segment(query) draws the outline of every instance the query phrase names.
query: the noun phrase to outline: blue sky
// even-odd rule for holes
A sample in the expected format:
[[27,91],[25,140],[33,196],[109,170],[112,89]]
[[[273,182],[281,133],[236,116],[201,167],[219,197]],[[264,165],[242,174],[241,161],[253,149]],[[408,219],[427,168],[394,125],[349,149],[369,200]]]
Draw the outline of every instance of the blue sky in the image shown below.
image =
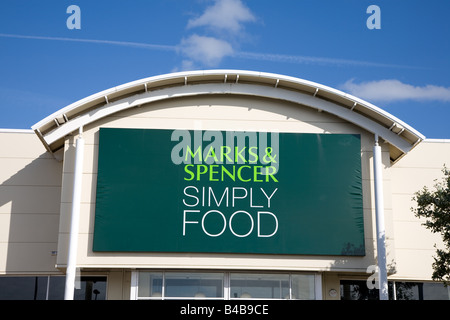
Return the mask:
[[[429,138],[450,139],[450,23],[450,1],[442,0],[370,0],[282,0],[276,1],[254,0],[133,0],[126,1],[107,0],[47,0],[43,1],[21,0],[1,0],[0,5],[0,128],[27,129],[43,118],[69,104],[99,91],[142,78],[177,71],[204,69],[238,69],[277,73],[313,81],[351,93],[376,105],[404,121]],[[70,5],[77,5],[81,12],[80,29],[69,29],[66,22],[73,14],[65,12]],[[380,10],[380,29],[369,29],[366,24],[374,12],[367,10],[370,5],[377,5]]]

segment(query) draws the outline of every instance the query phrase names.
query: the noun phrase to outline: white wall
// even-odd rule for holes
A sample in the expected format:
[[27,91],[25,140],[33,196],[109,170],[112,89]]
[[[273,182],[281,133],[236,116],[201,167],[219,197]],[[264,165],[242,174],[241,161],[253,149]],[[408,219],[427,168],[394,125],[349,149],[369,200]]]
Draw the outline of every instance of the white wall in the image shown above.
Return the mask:
[[441,181],[443,177],[442,170],[445,164],[450,167],[450,141],[446,142],[441,141],[425,140],[391,168],[394,223],[396,262],[397,273],[391,278],[406,279],[420,279],[431,280],[433,258],[436,250],[434,244],[442,248],[443,244],[441,235],[432,233],[422,225],[426,220],[416,218],[411,210],[416,204],[412,199],[415,192],[420,191],[425,186],[432,190],[436,180]]
[[59,215],[59,206],[61,191],[62,163],[57,161],[46,151],[34,132],[10,131],[12,132],[0,132],[0,274],[36,274],[59,273],[55,267],[56,257],[51,253],[57,250]]

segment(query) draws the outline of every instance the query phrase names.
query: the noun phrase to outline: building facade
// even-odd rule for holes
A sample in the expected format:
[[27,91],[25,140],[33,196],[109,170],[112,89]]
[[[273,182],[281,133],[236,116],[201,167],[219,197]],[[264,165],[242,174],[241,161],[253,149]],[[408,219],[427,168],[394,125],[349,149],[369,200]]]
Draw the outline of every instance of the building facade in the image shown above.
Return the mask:
[[139,80],[100,92],[67,106],[34,125],[31,130],[0,130],[0,299],[104,299],[117,300],[140,299],[304,299],[323,300],[388,298],[393,299],[449,299],[449,289],[431,279],[434,248],[443,246],[440,235],[432,234],[412,212],[414,193],[442,178],[442,169],[450,157],[450,142],[443,140],[429,140],[405,123],[370,103],[323,85],[282,75],[236,70],[210,70],[169,74]]

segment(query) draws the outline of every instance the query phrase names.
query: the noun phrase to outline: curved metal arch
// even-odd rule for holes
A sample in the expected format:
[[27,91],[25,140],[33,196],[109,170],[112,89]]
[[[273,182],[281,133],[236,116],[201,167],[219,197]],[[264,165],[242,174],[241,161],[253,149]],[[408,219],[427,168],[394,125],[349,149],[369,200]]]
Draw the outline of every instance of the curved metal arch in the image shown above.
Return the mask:
[[176,73],[148,78],[132,82],[103,91],[76,102],[58,111],[31,127],[38,135],[47,149],[52,153],[62,146],[62,142],[66,136],[76,131],[81,127],[120,111],[150,103],[167,99],[191,96],[196,96],[220,94],[228,94],[260,97],[287,101],[299,104],[327,112],[356,125],[380,137],[398,150],[397,155],[391,158],[395,160],[410,151],[416,144],[425,139],[423,135],[390,114],[369,103],[335,89],[301,79],[273,74],[246,71],[224,70],[200,71]]

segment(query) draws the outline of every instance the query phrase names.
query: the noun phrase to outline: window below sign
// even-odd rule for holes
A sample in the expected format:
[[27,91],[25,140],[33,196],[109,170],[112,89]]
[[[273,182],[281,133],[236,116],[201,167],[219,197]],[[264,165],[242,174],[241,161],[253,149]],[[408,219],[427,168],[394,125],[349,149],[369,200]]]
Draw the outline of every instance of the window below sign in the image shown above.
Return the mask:
[[216,272],[205,273],[197,272],[159,272],[141,271],[135,273],[135,299],[223,299],[227,300],[232,299],[306,299],[311,300],[315,299],[315,274],[294,274],[250,273]]
[[[450,287],[445,287],[441,282],[413,282],[389,281],[388,284],[389,300],[450,300]],[[375,288],[369,289],[365,280],[341,280],[340,284],[341,300],[379,300],[379,290]]]
[[[0,279],[0,300],[64,300],[65,276],[2,276]],[[74,300],[106,300],[107,277],[103,276],[81,276],[79,284],[75,289],[74,296]]]
[[286,274],[265,275],[259,274],[233,274],[232,272],[230,279],[230,298],[243,298],[247,299],[251,298],[268,299],[290,299],[290,275]]

